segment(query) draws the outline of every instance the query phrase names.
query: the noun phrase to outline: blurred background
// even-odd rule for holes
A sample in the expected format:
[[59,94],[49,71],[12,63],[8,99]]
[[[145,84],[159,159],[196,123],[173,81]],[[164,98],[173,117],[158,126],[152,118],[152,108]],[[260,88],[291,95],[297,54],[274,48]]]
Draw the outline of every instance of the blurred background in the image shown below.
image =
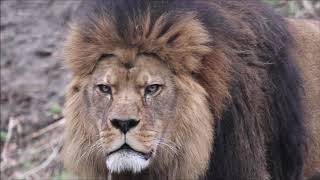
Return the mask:
[[[63,95],[70,75],[63,66],[63,44],[68,27],[68,23],[79,6],[82,0],[1,0],[1,22],[0,26],[1,38],[1,120],[0,128],[1,179],[70,179],[70,175],[62,169],[60,153],[63,143],[62,138],[64,121],[62,115],[62,109],[64,100]],[[320,0],[262,0],[274,7],[276,11],[285,16],[300,18],[311,18],[320,19]]]

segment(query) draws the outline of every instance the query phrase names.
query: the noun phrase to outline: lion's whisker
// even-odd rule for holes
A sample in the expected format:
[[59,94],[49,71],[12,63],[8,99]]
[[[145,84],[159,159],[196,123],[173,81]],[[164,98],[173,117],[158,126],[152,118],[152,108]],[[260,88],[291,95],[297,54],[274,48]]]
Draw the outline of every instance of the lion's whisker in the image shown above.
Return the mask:
[[[165,140],[164,138],[160,138],[160,139],[155,140],[157,147],[159,144],[159,147],[164,149],[165,150],[166,150],[176,156],[178,155],[178,151],[177,151],[178,149],[175,144],[172,143],[172,145],[170,142],[168,143],[163,140]],[[164,146],[161,146],[162,145]]]

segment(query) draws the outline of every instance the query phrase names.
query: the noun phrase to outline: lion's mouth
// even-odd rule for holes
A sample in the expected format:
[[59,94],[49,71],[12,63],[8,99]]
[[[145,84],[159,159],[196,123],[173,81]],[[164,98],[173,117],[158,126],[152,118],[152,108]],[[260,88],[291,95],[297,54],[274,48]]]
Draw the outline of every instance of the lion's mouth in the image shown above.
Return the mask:
[[107,156],[109,156],[115,153],[123,152],[127,152],[130,153],[128,152],[134,153],[142,157],[146,160],[148,160],[152,155],[153,151],[151,151],[147,153],[138,151],[129,146],[127,143],[124,143],[121,147],[115,150],[110,152]]

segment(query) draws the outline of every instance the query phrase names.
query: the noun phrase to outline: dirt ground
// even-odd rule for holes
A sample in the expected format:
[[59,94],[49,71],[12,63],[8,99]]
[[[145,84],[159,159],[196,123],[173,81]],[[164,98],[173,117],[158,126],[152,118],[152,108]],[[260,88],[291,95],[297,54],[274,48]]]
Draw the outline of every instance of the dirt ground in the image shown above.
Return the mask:
[[[57,127],[42,134],[33,134],[44,128],[52,126],[55,122],[59,125],[64,97],[64,90],[70,76],[66,69],[62,66],[63,58],[62,54],[63,48],[63,43],[69,22],[72,14],[77,8],[80,2],[79,0],[66,1],[62,0],[7,0],[1,2],[1,122],[0,126],[1,134],[1,150],[5,147],[1,157],[1,179],[15,179],[20,177],[41,179],[56,176],[53,167],[59,164],[57,159],[60,149],[54,149],[62,145],[61,137],[62,127]],[[52,160],[48,163],[47,167],[36,169],[43,162],[48,159],[52,154]],[[4,143],[10,140],[10,143]]]
[[[70,20],[73,14],[81,2],[81,0],[1,0],[1,28],[1,106],[0,140],[1,149],[1,179],[15,179],[19,178],[28,179],[67,179],[71,177],[64,171],[61,165],[60,151],[62,146],[63,123],[62,110],[64,99],[63,97],[65,88],[70,78],[70,73],[63,67],[63,44]],[[306,0],[294,1],[264,0],[272,5],[281,13],[287,16],[295,17],[320,18],[320,4],[319,0]]]

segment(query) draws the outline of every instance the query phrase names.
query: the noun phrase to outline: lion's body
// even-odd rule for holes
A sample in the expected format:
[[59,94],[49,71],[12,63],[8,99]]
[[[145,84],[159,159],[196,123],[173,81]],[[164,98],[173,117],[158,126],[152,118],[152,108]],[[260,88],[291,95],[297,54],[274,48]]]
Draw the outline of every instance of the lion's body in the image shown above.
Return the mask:
[[[98,0],[85,9],[71,31],[66,48],[66,58],[75,76],[67,93],[65,114],[67,121],[66,129],[67,135],[64,151],[66,167],[78,175],[85,178],[100,177],[125,178],[129,176],[148,179],[185,179],[250,180],[298,180],[319,173],[320,161],[320,39],[319,23],[283,19],[261,3],[251,0],[218,0],[178,1],[118,0]],[[124,135],[111,123],[115,114],[119,116],[136,116],[140,124]],[[111,157],[110,153],[122,146],[123,141],[141,152],[150,152],[153,156],[145,161],[136,156],[128,154]],[[162,89],[158,96],[146,98],[137,88],[145,87],[152,78],[162,84]],[[101,81],[107,81],[114,94],[102,94],[96,90]]]
[[296,58],[297,64],[299,67],[299,71],[302,75],[305,94],[303,104],[304,102],[305,115],[307,126],[308,132],[310,132],[311,138],[311,143],[309,147],[309,152],[306,159],[305,164],[305,173],[306,177],[310,177],[316,173],[320,173],[320,87],[320,21],[302,20],[295,20],[291,19],[289,22],[290,31],[293,35],[296,40],[297,44],[296,48],[294,51]]

